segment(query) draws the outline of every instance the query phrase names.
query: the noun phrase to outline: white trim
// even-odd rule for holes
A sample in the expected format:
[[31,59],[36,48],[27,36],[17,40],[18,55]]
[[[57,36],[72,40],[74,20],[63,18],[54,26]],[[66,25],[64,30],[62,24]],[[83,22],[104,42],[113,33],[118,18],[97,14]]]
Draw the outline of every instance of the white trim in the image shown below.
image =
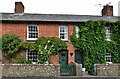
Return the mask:
[[106,31],[106,38],[108,41],[112,40],[110,39],[111,37],[110,27],[105,27]]
[[[68,26],[64,25],[60,25],[59,28],[59,38],[64,41],[67,41],[68,40]],[[67,28],[67,32],[66,32],[62,32],[65,34],[66,33],[67,34],[67,38],[66,36],[65,39],[61,39],[60,36],[60,32],[61,34],[60,29],[62,27],[63,27]]]
[[[35,24],[30,24],[28,25],[27,26],[27,40],[37,40],[39,37],[39,26]],[[29,33],[28,28],[30,26],[36,26],[38,30],[38,38],[29,38],[29,34],[28,31]]]
[[80,32],[79,26],[75,26],[76,34],[76,38],[79,38],[79,30]]
[[[26,50],[26,61],[28,61],[28,49]],[[38,58],[37,58],[37,62],[34,62],[32,61],[32,64],[35,64],[39,62]],[[33,59],[32,60],[33,60]]]
[[[112,61],[112,57],[110,53],[106,53],[105,58],[106,63],[107,63],[111,63]],[[110,60],[109,62],[107,61],[109,60],[106,60],[109,56]],[[108,55],[107,56],[107,54],[108,54]]]
[[28,60],[28,49],[26,49],[26,60]]

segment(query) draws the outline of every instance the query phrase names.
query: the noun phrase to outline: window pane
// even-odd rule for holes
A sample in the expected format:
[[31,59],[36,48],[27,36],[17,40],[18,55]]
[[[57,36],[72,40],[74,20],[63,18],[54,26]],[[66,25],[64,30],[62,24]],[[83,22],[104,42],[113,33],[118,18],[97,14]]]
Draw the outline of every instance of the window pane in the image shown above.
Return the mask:
[[61,32],[60,37],[62,39],[66,38],[65,37],[65,34],[62,34]]

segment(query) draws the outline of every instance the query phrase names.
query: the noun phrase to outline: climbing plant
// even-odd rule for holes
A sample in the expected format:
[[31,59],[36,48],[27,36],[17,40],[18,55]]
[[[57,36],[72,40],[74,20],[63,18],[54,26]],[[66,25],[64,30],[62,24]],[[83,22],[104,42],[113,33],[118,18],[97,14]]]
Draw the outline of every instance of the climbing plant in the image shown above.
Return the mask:
[[[80,50],[82,53],[83,51],[84,57],[84,62],[83,60],[84,65],[87,70],[92,69],[93,69],[94,64],[99,63],[105,63],[105,54],[107,53],[111,53],[112,57],[112,62],[115,63],[119,63],[120,61],[119,62],[120,48],[119,50],[120,46],[120,35],[119,37],[120,33],[119,31],[120,29],[119,24],[120,22],[114,22],[98,21],[91,21],[91,20],[84,23],[80,24],[79,28],[80,28],[79,38],[76,38],[75,29],[72,35],[71,40],[74,46]],[[107,25],[108,23],[111,28],[112,35],[111,40],[111,41],[106,40],[106,32],[105,28]]]
[[67,47],[68,46],[64,43],[66,42],[64,42],[60,39],[59,38],[51,37],[45,38],[47,37],[42,37],[38,39],[38,41],[37,39],[35,43],[37,47],[36,51],[37,49],[38,53],[38,58],[40,63],[43,63],[50,60],[49,59],[50,54],[54,54],[58,53],[58,52],[66,49]]

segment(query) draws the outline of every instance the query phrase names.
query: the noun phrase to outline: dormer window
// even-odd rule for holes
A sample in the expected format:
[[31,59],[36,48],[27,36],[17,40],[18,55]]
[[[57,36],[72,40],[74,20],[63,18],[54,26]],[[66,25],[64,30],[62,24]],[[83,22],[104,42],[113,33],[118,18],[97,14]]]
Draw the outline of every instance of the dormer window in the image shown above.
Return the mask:
[[109,42],[110,41],[111,35],[110,31],[110,27],[106,27],[106,38]]

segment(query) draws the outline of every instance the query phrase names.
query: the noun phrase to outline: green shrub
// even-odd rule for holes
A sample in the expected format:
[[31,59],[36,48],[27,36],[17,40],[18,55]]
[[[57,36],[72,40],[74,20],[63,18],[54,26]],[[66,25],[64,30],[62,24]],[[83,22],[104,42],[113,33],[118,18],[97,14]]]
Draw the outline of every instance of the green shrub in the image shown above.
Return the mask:
[[17,54],[15,53],[18,53],[19,49],[19,46],[21,42],[21,41],[17,35],[11,34],[6,34],[2,36],[2,47],[3,55],[8,58],[12,58],[13,57]]
[[17,58],[15,62],[17,64],[32,64],[32,61],[27,61],[25,57],[23,56],[24,57]]

